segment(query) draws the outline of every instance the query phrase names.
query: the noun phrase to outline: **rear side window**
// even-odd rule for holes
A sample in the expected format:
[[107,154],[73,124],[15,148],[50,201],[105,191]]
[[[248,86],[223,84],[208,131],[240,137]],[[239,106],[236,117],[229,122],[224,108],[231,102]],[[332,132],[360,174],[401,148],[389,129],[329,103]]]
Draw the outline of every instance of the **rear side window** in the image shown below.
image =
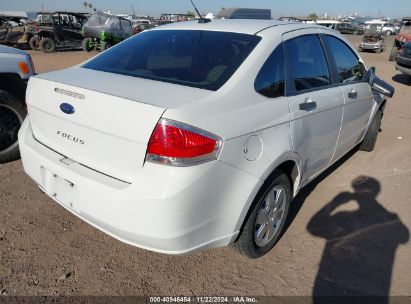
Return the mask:
[[255,90],[259,93],[266,97],[273,98],[277,97],[284,96],[285,82],[285,72],[284,51],[282,43],[281,45],[277,47],[264,64],[259,73],[255,81]]
[[153,31],[146,31],[127,40],[103,53],[85,64],[84,68],[120,74],[195,87],[210,90],[218,90],[232,75],[248,56],[262,38],[257,36],[244,34],[223,32],[190,30],[155,30]]
[[331,84],[330,75],[324,52],[320,41],[318,35],[305,35],[285,41],[285,47],[287,55],[287,64],[290,83],[290,90],[301,91],[327,86]]
[[340,83],[349,83],[349,82],[361,80],[363,75],[362,66],[359,61],[358,58],[351,49],[344,42],[337,38],[333,36],[325,35],[324,39],[327,44],[330,51],[331,55],[335,62],[337,70],[337,82]]

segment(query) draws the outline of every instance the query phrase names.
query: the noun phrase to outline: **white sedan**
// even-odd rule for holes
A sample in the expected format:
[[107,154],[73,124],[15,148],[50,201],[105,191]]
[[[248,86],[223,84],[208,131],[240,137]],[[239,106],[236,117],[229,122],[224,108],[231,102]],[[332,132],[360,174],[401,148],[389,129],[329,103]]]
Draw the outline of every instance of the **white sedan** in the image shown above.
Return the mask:
[[371,151],[375,145],[386,100],[382,94],[392,96],[393,88],[375,76],[375,69],[368,70],[354,48],[337,32],[317,25],[257,20],[215,20],[207,23],[197,21],[171,24],[148,31],[127,40],[76,67],[40,75],[30,79],[27,94],[28,115],[18,135],[24,169],[45,193],[72,213],[119,240],[145,249],[171,254],[184,254],[203,249],[229,245],[248,257],[257,258],[268,252],[280,238],[292,200],[300,189],[358,144],[364,150]]

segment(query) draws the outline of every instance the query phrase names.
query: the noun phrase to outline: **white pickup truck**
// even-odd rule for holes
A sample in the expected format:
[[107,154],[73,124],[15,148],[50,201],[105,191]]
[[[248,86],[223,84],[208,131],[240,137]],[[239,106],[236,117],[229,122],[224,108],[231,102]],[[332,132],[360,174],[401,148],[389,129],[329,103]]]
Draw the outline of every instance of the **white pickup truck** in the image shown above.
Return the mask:
[[20,127],[26,115],[25,98],[26,88],[28,80],[35,72],[33,64],[30,55],[24,51],[5,46],[0,45],[0,163],[11,161],[17,159],[19,155],[17,136]]

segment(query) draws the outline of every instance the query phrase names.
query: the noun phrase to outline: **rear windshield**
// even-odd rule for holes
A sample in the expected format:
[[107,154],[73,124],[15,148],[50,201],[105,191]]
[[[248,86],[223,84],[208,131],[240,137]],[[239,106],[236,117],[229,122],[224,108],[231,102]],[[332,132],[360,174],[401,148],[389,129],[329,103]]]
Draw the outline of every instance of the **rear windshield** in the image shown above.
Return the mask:
[[257,36],[244,34],[209,31],[183,30],[154,30],[141,33],[108,50],[85,64],[83,68],[138,77],[216,91],[229,79],[250,53],[261,39]]

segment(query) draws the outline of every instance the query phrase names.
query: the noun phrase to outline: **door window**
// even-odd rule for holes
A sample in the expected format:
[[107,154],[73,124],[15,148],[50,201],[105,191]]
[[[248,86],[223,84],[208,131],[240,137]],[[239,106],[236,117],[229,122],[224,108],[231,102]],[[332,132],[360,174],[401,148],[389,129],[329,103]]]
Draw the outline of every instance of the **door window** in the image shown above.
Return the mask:
[[329,35],[325,35],[324,39],[328,46],[332,58],[334,59],[337,70],[337,83],[347,83],[355,81],[361,80],[363,75],[363,67],[358,58],[352,50],[344,42],[337,38]]
[[266,97],[273,98],[281,96],[284,96],[285,83],[284,52],[283,46],[281,43],[274,51],[267,60],[264,64],[259,73],[255,81],[255,90],[259,93]]
[[290,90],[298,92],[331,85],[330,75],[325,55],[318,35],[305,35],[285,41],[285,43],[287,58],[287,65],[290,82]]

